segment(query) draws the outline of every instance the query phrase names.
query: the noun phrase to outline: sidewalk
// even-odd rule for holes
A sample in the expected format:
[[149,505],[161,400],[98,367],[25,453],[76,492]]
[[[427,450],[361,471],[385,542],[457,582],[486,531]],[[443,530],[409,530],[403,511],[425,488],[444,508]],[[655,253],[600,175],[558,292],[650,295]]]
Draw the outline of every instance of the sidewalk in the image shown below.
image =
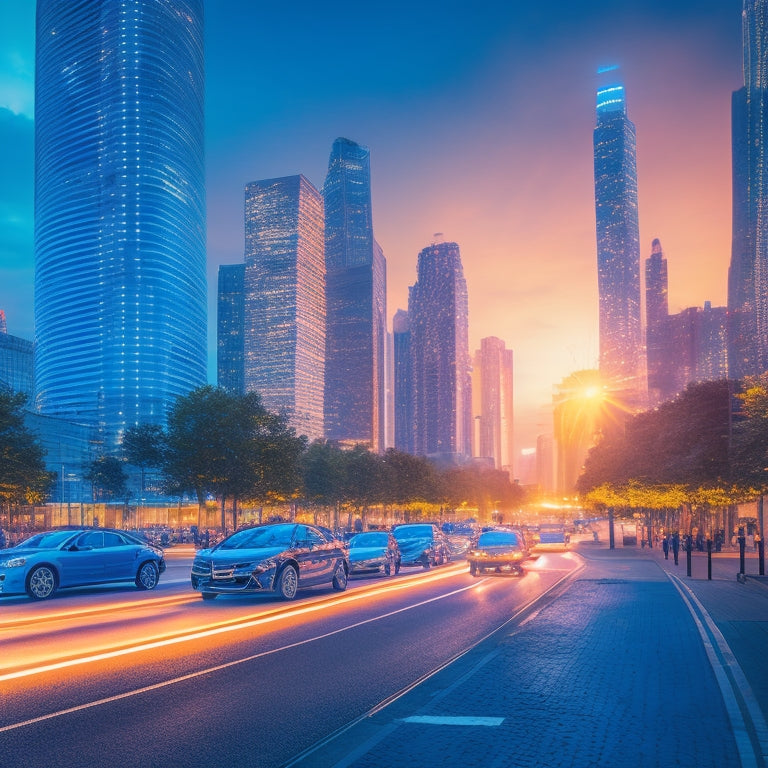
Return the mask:
[[586,566],[569,584],[420,685],[288,766],[379,768],[392,765],[439,765],[443,768],[623,768],[679,766],[694,768],[766,768],[768,699],[768,586],[754,579],[739,583],[728,559],[722,560],[714,580],[687,578],[685,559],[665,561],[661,549],[609,548],[606,543],[575,545]]

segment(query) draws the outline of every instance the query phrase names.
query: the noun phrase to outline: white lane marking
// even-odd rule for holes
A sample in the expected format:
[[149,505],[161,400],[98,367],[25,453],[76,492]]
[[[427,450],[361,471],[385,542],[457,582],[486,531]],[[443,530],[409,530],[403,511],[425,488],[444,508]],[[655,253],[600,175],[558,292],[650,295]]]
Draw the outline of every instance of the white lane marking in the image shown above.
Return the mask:
[[[768,754],[768,728],[753,692],[742,669],[724,637],[704,607],[690,588],[676,576],[668,572],[668,576],[682,597],[694,620],[720,689],[733,731],[743,768],[755,768],[759,765],[765,765]],[[744,703],[756,735],[762,760],[758,762],[758,757],[748,731],[747,725],[739,705],[737,689]],[[715,652],[712,639],[716,644],[723,659],[722,663]],[[726,672],[726,667],[733,677],[733,684]],[[696,609],[700,612],[703,622],[699,619]]]
[[502,724],[505,718],[501,717],[483,717],[461,716],[412,716],[401,719],[401,722],[406,723],[438,725],[496,727]]
[[[68,714],[74,713],[163,688],[245,663],[333,636],[352,629],[470,590],[477,588],[478,584],[474,583],[468,586],[407,606],[310,638],[211,667],[158,683],[37,717],[0,727],[0,733],[6,732]],[[21,673],[0,676],[0,681],[29,675],[73,665],[110,658],[204,637],[253,626],[284,618],[286,614],[280,616],[249,622],[234,628],[230,627],[194,633],[183,638],[178,638],[161,642],[147,643],[134,648],[95,655],[89,659],[79,659],[69,663],[54,664]],[[294,611],[297,614],[304,611]]]

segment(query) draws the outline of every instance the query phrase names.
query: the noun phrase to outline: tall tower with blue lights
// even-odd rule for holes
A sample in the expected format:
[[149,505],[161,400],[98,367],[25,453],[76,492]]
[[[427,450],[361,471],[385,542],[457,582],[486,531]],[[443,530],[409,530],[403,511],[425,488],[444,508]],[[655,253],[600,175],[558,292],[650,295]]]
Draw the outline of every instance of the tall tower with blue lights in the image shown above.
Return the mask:
[[[606,385],[617,393],[623,393],[630,406],[638,407],[644,403],[647,387],[642,322],[635,125],[628,118],[624,86],[615,82],[597,89],[596,126],[594,130],[594,168],[599,304],[599,324],[600,372]],[[616,69],[612,67],[601,70],[603,76]]]
[[143,423],[162,424],[175,399],[206,382],[206,221],[205,214],[203,0],[95,0],[88,2],[37,1],[36,32],[35,183],[35,242],[36,406],[42,413],[97,427],[105,452],[116,450],[126,428]]
[[732,249],[728,280],[728,354],[729,376],[735,379],[758,374],[768,369],[768,159],[767,155],[768,105],[768,2],[764,0],[744,0],[742,15],[744,86],[732,95]]

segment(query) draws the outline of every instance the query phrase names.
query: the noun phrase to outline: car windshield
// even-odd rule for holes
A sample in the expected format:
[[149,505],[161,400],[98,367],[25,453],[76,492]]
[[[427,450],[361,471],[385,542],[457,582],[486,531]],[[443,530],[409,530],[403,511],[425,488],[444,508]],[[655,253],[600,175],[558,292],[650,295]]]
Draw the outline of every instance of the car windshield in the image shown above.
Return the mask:
[[433,534],[432,525],[409,525],[396,528],[394,529],[393,533],[396,539],[403,540],[413,538],[431,538]]
[[233,534],[218,545],[217,549],[227,550],[234,549],[281,548],[290,547],[296,526],[295,524],[287,524],[283,525],[271,525],[242,530]]
[[385,533],[365,533],[354,536],[350,541],[350,547],[367,547],[386,546],[388,542],[388,535]]
[[56,549],[64,542],[76,534],[71,530],[65,531],[54,531],[37,534],[24,541],[16,545],[18,548],[31,549]]
[[478,541],[478,546],[482,547],[503,546],[516,546],[519,542],[517,534],[513,532],[503,531],[492,531],[481,534]]

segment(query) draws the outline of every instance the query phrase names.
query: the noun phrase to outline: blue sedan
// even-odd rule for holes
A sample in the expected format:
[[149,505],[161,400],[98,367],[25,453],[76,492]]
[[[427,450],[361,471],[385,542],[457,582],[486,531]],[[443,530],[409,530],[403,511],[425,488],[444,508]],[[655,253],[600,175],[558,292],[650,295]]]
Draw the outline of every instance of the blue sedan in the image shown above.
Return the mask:
[[81,529],[54,530],[34,535],[11,548],[0,551],[0,595],[27,594],[36,601],[52,597],[59,588],[133,581],[138,589],[150,590],[155,587],[166,566],[162,550],[127,532],[109,529]]

